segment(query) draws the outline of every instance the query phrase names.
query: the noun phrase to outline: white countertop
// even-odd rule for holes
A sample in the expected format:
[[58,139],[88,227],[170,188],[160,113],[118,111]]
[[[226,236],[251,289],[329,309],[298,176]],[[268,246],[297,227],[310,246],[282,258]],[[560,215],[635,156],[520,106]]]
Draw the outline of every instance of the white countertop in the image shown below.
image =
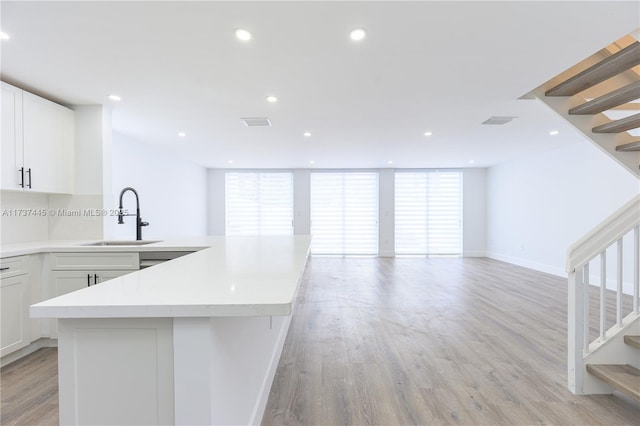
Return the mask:
[[155,251],[195,251],[212,246],[220,237],[206,236],[208,237],[196,237],[174,238],[143,245],[103,246],[94,246],[86,245],[100,240],[50,240],[5,244],[0,247],[0,257],[4,258],[14,256],[54,252],[132,252]]
[[[31,306],[30,313],[33,318],[107,318],[248,316],[290,315],[306,263],[311,240],[310,236],[208,237],[192,240],[190,245],[180,245],[175,241],[131,248],[109,247],[89,247],[93,251],[133,251],[156,250],[160,248],[185,250],[191,247],[201,247],[205,243],[209,248],[93,286],[54,298]],[[77,246],[61,245],[53,250],[78,251]],[[199,240],[201,245],[193,246]]]

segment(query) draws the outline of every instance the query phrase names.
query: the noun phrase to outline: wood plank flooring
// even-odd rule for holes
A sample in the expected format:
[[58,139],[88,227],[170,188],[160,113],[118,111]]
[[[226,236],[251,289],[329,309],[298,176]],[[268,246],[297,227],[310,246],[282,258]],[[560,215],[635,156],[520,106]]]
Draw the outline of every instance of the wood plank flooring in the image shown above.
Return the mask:
[[[566,388],[566,280],[489,259],[334,258],[313,257],[309,262],[263,421],[263,425],[512,425],[552,424],[565,425],[612,425],[635,424],[640,416],[640,406],[614,396],[574,396]],[[55,349],[43,349],[1,370],[2,425],[57,425],[57,362]]]
[[566,353],[567,283],[564,279],[488,259],[316,258],[310,260],[262,424],[269,425],[414,425],[479,424],[520,425],[545,424],[572,425],[607,425],[638,424],[640,406],[614,396],[574,396],[566,388]]
[[1,410],[0,424],[4,426],[15,425],[58,425],[58,385],[57,362],[57,348],[44,348],[6,366],[1,369],[0,389],[1,399]]

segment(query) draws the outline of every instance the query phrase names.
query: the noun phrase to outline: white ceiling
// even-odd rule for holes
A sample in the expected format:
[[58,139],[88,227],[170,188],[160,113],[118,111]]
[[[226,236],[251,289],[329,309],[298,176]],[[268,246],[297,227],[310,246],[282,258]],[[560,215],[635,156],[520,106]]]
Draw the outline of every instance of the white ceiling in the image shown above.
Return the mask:
[[[1,29],[13,38],[1,43],[1,78],[69,105],[102,104],[113,106],[113,130],[134,139],[152,144],[209,167],[275,168],[314,167],[485,167],[536,152],[574,143],[582,138],[536,100],[516,100],[560,72],[640,26],[638,1],[540,2],[178,2],[1,2]],[[274,126],[266,128],[246,128],[240,117],[269,116]],[[484,126],[479,124],[490,116],[518,116],[505,126]],[[357,26],[367,29],[367,38],[358,43],[347,36]],[[236,28],[248,29],[253,35],[251,42],[241,42],[233,36]],[[111,92],[123,97],[118,104],[106,99]],[[274,105],[264,99],[270,94],[279,97]],[[556,128],[562,133],[551,138],[547,133]],[[181,131],[188,133],[186,139],[176,136]],[[430,129],[431,138],[422,134]]]

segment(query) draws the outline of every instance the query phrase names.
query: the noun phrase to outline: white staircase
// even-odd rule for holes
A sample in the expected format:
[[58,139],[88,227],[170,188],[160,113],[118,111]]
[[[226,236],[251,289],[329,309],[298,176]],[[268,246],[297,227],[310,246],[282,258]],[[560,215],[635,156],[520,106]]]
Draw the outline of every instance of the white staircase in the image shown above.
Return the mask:
[[[639,306],[640,246],[640,195],[638,195],[569,248],[567,255],[567,269],[569,280],[568,315],[568,387],[575,394],[605,394],[617,391],[640,402],[640,310]],[[581,132],[591,141],[636,177],[640,177],[640,42],[630,36],[626,36],[534,90],[533,94]]]

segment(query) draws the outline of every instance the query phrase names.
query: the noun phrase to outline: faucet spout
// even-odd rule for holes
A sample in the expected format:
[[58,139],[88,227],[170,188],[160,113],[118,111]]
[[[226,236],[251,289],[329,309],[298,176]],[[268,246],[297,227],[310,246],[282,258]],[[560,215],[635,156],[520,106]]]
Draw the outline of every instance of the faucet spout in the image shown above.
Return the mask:
[[150,224],[148,222],[144,222],[141,217],[140,210],[139,197],[137,192],[134,188],[130,187],[125,187],[121,192],[119,198],[119,203],[118,224],[124,224],[124,216],[133,216],[131,215],[124,214],[123,207],[123,196],[127,191],[131,191],[135,195],[136,203],[136,240],[142,240],[142,226],[147,226]]

